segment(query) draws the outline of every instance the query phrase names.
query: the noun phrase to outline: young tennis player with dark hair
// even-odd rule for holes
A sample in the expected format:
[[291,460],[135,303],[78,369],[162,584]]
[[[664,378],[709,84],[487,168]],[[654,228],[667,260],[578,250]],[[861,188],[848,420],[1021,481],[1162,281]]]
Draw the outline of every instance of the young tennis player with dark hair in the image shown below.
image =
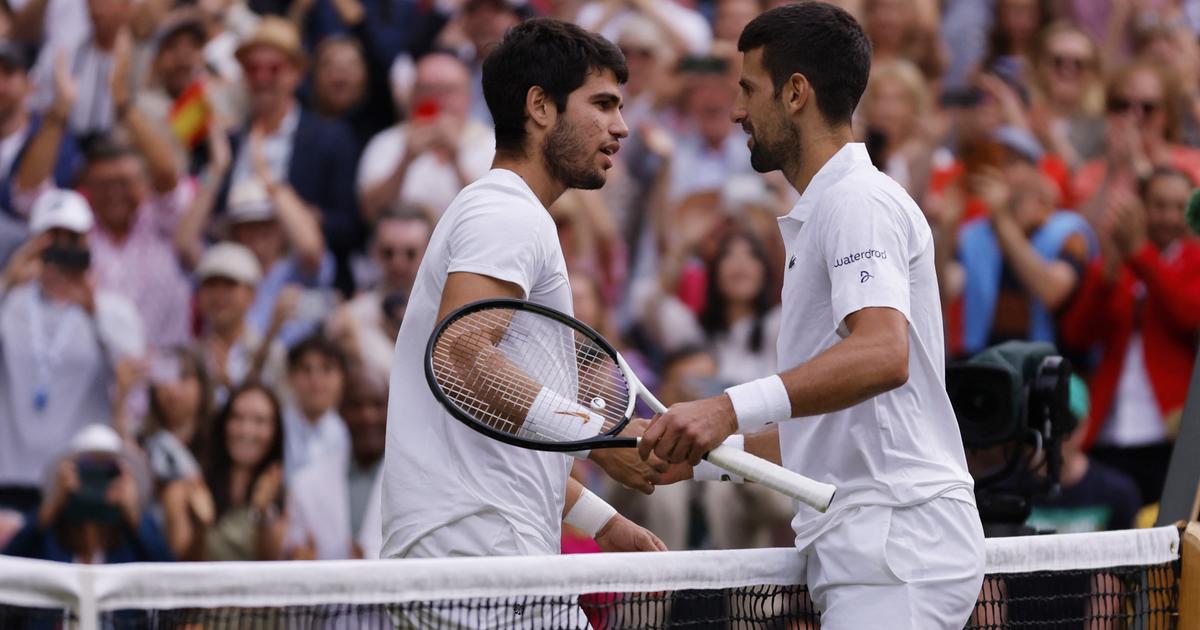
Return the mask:
[[[424,377],[422,360],[435,324],[462,305],[488,298],[520,298],[571,313],[571,290],[555,227],[547,209],[567,188],[597,189],[603,185],[620,140],[629,133],[620,113],[620,86],[628,75],[622,54],[613,44],[572,24],[539,18],[513,28],[483,64],[483,91],[495,122],[497,154],[491,171],[459,193],[434,230],[414,284],[396,346],[391,377],[383,492],[384,557],[424,557],[557,554],[563,521],[593,536],[603,549],[615,551],[665,550],[659,538],[623,517],[568,476],[573,459],[565,454],[526,450],[492,440],[455,421],[434,398]],[[619,481],[649,493],[660,476],[630,449],[595,450],[591,457]]]
[[[921,211],[901,186],[874,168],[863,145],[852,142],[851,116],[866,86],[872,48],[858,24],[843,10],[821,2],[803,2],[762,13],[743,30],[738,46],[744,61],[734,119],[749,133],[752,165],[758,172],[782,171],[802,197],[779,225],[787,248],[778,359],[782,373],[728,389],[723,395],[673,406],[647,429],[640,447],[644,457],[654,453],[668,461],[697,463],[702,455],[734,433],[753,433],[776,423],[777,455],[787,468],[839,487],[825,515],[802,505],[793,522],[797,547],[806,559],[807,582],[825,630],[876,628],[919,630],[962,628],[971,613],[981,586],[984,563],[983,535],[956,419],[944,386],[944,343],[932,237]],[[745,440],[747,451],[761,441],[762,433]]]

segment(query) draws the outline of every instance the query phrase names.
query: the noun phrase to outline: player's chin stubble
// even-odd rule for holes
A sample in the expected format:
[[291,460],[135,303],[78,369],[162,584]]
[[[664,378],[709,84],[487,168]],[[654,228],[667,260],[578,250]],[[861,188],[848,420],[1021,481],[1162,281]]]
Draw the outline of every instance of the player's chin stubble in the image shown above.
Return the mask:
[[594,152],[589,150],[574,124],[560,119],[543,141],[541,148],[544,162],[551,176],[563,183],[569,188],[592,190],[601,188],[605,184],[606,178],[603,171],[594,167]]
[[751,148],[750,162],[753,169],[761,173],[766,173],[778,170],[784,170],[788,158],[799,158],[801,151],[802,139],[798,130],[790,125],[782,125],[753,135],[754,141]]

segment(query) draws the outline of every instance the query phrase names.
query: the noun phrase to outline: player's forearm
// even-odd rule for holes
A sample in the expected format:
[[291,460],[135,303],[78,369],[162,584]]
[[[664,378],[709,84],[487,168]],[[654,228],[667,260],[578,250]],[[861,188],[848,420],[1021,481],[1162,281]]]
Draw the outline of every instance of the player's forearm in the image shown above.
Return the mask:
[[853,334],[806,363],[780,374],[791,403],[791,417],[811,416],[842,410],[903,385],[908,379],[908,337],[876,332],[871,334]]
[[764,430],[744,436],[744,448],[745,452],[778,465],[782,465],[781,448],[780,444],[779,429],[777,425],[773,425]]

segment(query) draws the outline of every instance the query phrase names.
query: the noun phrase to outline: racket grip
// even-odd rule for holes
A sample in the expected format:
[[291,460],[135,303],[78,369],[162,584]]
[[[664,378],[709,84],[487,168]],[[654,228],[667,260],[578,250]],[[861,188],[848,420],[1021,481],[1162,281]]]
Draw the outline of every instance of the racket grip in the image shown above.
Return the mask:
[[836,486],[816,481],[743,451],[723,445],[719,445],[704,457],[712,463],[724,469],[798,500],[824,513],[834,497]]

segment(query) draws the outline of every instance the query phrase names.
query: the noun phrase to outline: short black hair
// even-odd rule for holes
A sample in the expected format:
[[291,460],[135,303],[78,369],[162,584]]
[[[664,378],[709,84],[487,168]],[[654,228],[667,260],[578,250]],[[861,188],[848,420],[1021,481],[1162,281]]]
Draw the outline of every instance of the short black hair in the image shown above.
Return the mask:
[[759,48],[763,49],[762,64],[771,77],[777,95],[793,73],[803,74],[813,86],[819,111],[831,126],[848,123],[867,85],[871,62],[872,48],[869,40],[856,20],[843,9],[827,3],[811,1],[782,6],[762,13],[746,26],[738,40],[738,50],[744,53]]
[[526,137],[525,122],[525,105],[528,92],[533,86],[540,86],[561,112],[565,110],[570,94],[584,84],[591,72],[609,70],[614,73],[618,82],[624,84],[628,78],[628,69],[623,55],[617,46],[600,36],[570,23],[550,18],[536,18],[525,22],[509,30],[483,63],[482,84],[485,99],[494,121],[497,152],[523,154]]
[[322,333],[318,332],[305,338],[289,350],[287,356],[287,367],[289,371],[296,369],[304,358],[310,354],[316,354],[331,360],[336,364],[343,375],[347,372],[347,362],[345,354],[337,343]]

